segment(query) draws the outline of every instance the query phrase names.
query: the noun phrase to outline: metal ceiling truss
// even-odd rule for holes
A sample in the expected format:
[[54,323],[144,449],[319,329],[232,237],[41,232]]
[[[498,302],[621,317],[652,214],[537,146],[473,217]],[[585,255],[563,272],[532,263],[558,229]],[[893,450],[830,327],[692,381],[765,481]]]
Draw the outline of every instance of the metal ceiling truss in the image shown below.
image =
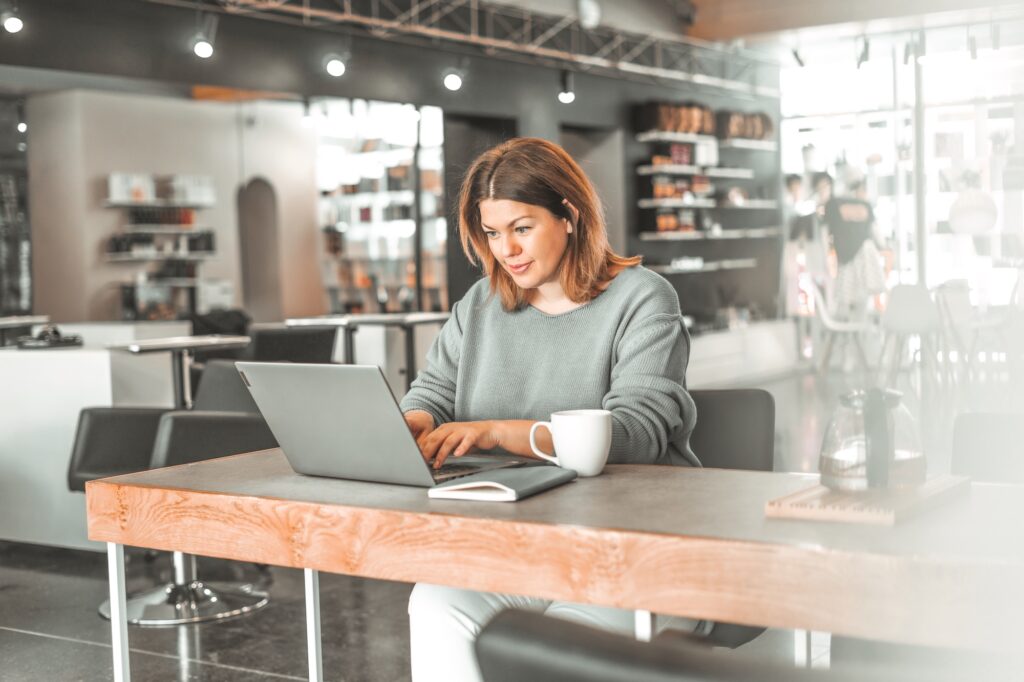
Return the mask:
[[637,34],[603,26],[592,29],[582,28],[576,16],[558,16],[477,0],[206,0],[144,0],[153,3],[197,8],[325,29],[348,27],[361,29],[380,39],[417,38],[470,46],[493,56],[517,58],[582,71],[596,71],[612,76],[651,81],[689,82],[737,93],[778,98],[778,62],[755,53],[679,37]]

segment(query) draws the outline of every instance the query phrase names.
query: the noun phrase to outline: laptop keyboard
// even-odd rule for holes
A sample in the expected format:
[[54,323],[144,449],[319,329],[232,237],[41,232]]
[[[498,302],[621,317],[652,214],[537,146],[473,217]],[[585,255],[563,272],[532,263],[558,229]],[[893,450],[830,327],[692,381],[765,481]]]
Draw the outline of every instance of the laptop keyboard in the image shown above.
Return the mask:
[[480,467],[476,465],[470,465],[451,463],[453,464],[445,463],[438,469],[434,471],[434,477],[443,476],[446,478],[454,478],[471,474],[480,471]]

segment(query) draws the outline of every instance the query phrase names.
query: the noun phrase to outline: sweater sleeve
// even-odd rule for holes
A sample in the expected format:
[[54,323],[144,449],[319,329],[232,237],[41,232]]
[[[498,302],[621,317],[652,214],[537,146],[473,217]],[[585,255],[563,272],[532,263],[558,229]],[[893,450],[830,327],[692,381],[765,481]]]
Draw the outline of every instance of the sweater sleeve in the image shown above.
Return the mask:
[[631,322],[618,344],[617,357],[611,373],[610,389],[603,401],[603,407],[612,413],[612,442],[609,463],[664,463],[669,444],[692,431],[696,418],[695,406],[685,387],[685,375],[689,353],[689,339],[680,314],[661,312]]
[[454,411],[456,387],[463,335],[463,322],[460,318],[460,301],[453,306],[452,315],[443,326],[428,352],[425,367],[419,371],[409,390],[400,402],[400,408],[403,413],[413,410],[424,410],[433,416],[435,426],[454,421]]

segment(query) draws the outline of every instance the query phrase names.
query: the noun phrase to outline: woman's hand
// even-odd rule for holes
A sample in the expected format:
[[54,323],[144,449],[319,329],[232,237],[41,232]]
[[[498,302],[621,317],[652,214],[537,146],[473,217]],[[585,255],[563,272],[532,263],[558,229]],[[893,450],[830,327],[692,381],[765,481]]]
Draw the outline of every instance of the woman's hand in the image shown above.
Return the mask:
[[461,457],[473,449],[491,449],[499,446],[500,440],[497,427],[498,421],[475,421],[473,422],[453,422],[444,424],[417,439],[417,443],[425,460],[433,463],[434,468],[439,468],[449,456]]
[[408,426],[414,438],[418,441],[434,430],[434,422],[433,418],[428,412],[420,410],[411,410],[403,415]]

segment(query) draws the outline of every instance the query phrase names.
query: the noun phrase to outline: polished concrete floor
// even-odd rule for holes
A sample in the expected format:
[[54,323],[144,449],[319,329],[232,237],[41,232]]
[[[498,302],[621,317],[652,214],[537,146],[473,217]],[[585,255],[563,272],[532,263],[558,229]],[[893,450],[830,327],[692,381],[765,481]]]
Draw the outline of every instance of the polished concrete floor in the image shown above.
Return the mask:
[[[111,679],[110,624],[98,616],[95,608],[107,596],[106,555],[0,542],[0,679],[12,682],[44,680],[54,682]],[[204,560],[199,571],[209,579],[237,579],[268,585],[272,603],[249,617],[201,626],[129,630],[133,680],[201,680],[222,682],[247,680],[306,679],[303,586],[301,571]],[[328,680],[388,681],[409,679],[409,647],[405,607],[411,586],[322,574],[321,589],[325,675]],[[855,372],[836,371],[825,374],[801,373],[764,384],[775,396],[777,405],[776,469],[788,471],[815,471],[823,433],[840,395],[861,382]],[[924,401],[914,399],[913,377],[904,376],[911,410],[923,425],[931,468],[948,468],[952,412],[1006,403],[1009,385],[997,377],[977,391],[943,392],[926,388]],[[888,653],[833,641],[825,634],[772,630],[740,649],[722,655],[744,655],[783,663],[840,668],[840,657],[882,660]],[[169,577],[170,563],[165,553],[153,558],[138,550],[129,552],[127,571],[130,591]],[[917,661],[936,660],[935,652],[923,652]]]

